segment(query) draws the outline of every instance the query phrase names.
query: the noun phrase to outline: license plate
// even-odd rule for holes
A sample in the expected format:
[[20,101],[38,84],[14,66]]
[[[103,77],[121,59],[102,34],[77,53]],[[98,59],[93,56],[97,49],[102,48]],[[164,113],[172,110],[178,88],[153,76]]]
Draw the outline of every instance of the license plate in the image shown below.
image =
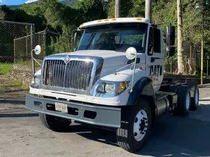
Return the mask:
[[68,109],[67,104],[55,102],[55,110],[58,111],[66,113],[68,113]]

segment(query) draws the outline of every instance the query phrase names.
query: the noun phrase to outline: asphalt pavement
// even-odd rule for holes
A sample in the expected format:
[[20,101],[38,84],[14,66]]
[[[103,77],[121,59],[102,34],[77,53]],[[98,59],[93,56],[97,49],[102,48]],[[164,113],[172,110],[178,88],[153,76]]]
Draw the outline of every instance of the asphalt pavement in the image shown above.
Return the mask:
[[[115,138],[115,132],[95,128],[85,125],[73,124],[67,132],[54,132],[44,127],[39,120],[38,114],[24,109],[24,92],[17,92],[7,93],[3,95],[0,95],[0,125],[1,123],[0,132],[0,157],[124,157],[141,156],[145,157],[154,156],[156,157],[161,156],[189,157],[205,157],[210,156],[210,87],[200,88],[200,105],[197,111],[191,112],[187,118],[168,115],[162,116],[157,120],[150,137],[144,148],[135,154],[129,153],[117,146]],[[2,97],[6,100],[1,100]]]

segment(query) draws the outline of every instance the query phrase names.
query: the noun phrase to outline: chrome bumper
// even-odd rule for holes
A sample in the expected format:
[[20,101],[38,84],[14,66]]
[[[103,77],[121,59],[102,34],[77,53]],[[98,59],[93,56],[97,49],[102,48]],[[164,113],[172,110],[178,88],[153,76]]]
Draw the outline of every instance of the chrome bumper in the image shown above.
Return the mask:
[[[119,128],[121,123],[121,109],[119,108],[112,107],[100,106],[83,102],[67,101],[63,101],[55,99],[46,98],[42,98],[35,96],[34,96],[27,94],[26,97],[25,108],[36,112],[50,115],[69,119],[75,120],[77,121],[95,125],[108,127]],[[68,113],[66,113],[55,111],[55,102],[57,102],[67,104],[68,109]]]

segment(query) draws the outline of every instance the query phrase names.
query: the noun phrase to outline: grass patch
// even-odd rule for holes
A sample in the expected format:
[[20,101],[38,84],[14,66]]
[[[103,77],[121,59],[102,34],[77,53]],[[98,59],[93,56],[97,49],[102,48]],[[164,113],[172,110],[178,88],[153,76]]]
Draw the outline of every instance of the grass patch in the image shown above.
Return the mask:
[[0,88],[3,87],[12,87],[21,89],[25,89],[28,88],[24,85],[23,85],[21,81],[17,80],[9,80],[11,81],[1,84],[0,83]]
[[13,64],[11,63],[0,63],[0,75],[5,75],[9,73],[13,68]]

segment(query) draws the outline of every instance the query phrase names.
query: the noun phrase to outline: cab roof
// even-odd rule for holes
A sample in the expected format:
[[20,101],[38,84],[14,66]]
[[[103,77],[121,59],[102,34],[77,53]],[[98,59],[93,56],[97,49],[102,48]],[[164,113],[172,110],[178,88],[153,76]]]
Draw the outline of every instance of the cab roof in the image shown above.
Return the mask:
[[150,20],[146,18],[136,17],[136,18],[134,17],[132,18],[117,18],[103,19],[92,21],[84,23],[79,26],[80,29],[88,27],[96,26],[100,25],[104,25],[112,23],[150,23]]

